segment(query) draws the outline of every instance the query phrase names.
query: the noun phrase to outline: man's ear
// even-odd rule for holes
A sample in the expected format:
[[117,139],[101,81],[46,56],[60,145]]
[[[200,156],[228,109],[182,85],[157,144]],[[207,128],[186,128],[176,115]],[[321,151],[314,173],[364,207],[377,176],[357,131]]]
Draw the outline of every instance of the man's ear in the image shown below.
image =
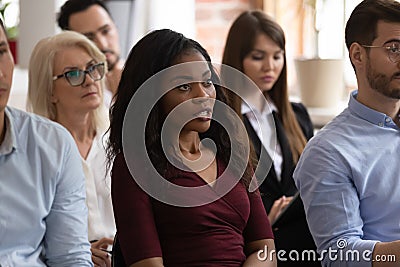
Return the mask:
[[352,43],[349,49],[349,56],[351,61],[353,65],[358,66],[362,65],[366,58],[366,52],[364,48],[359,44],[355,42],[353,43]]

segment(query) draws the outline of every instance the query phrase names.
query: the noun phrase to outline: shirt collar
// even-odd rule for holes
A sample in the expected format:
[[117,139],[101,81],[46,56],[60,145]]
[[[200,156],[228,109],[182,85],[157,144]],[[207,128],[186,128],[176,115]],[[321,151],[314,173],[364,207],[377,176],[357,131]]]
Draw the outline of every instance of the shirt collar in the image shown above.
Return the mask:
[[398,127],[394,122],[391,117],[386,115],[386,114],[379,112],[368,107],[358,101],[357,98],[358,91],[356,90],[351,93],[349,103],[349,108],[351,112],[355,114],[359,117],[373,124],[377,125],[381,127],[387,127],[394,128],[398,129]]
[[9,111],[7,107],[5,110],[5,125],[6,129],[5,136],[3,142],[0,146],[0,156],[10,154],[13,150],[17,149],[17,145],[14,126],[11,113]]
[[[259,113],[258,111],[251,103],[242,101],[241,110],[242,114],[252,113],[254,112]],[[264,108],[260,114],[262,115],[266,115],[270,114],[274,111],[277,111],[277,109],[275,105],[271,102],[266,102],[270,105],[264,107]]]

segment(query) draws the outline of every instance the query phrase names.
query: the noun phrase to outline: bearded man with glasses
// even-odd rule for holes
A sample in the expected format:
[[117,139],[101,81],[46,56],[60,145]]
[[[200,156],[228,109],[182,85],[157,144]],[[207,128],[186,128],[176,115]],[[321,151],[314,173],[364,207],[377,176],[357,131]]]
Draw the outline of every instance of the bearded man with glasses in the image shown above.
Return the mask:
[[54,36],[43,39],[35,46],[30,60],[29,71],[28,110],[48,118],[63,125],[71,134],[78,148],[86,180],[86,202],[88,209],[88,237],[91,244],[92,260],[95,266],[102,266],[111,267],[111,259],[108,252],[112,243],[116,231],[110,193],[111,185],[110,175],[106,170],[106,156],[103,136],[108,126],[107,112],[103,102],[104,77],[108,68],[104,54],[89,40],[81,34],[71,31],[65,31]]
[[294,178],[302,198],[311,232],[321,255],[323,266],[399,266],[400,256],[400,139],[400,2],[393,0],[364,0],[353,11],[346,25],[345,37],[350,59],[357,78],[358,90],[351,93],[348,107],[327,125],[307,144],[294,173]]

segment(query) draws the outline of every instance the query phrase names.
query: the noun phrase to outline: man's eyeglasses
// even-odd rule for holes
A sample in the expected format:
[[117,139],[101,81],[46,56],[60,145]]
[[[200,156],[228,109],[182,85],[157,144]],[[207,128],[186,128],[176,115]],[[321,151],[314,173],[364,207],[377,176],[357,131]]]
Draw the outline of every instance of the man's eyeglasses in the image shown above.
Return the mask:
[[396,63],[400,61],[400,43],[393,43],[393,44],[386,46],[378,46],[364,45],[360,45],[366,48],[382,48],[386,50],[389,58],[391,62]]
[[90,74],[88,75],[95,81],[97,81],[103,78],[105,73],[105,66],[104,62],[90,66],[85,70],[75,69],[77,70],[71,70],[59,75],[55,76],[53,76],[53,80],[56,80],[63,77],[67,80],[70,85],[75,87],[78,86],[82,85],[85,81],[86,77],[86,74]]

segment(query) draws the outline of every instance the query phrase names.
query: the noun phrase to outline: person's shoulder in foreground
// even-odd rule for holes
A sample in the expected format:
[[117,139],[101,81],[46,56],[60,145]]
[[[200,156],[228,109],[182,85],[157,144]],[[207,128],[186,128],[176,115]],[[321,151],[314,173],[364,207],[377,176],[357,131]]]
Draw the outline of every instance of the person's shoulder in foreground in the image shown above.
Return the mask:
[[0,211],[0,266],[92,266],[90,254],[90,246],[87,240],[87,212],[85,202],[85,188],[82,167],[77,149],[69,133],[61,126],[44,118],[6,106],[5,112],[6,132],[3,142],[0,146],[0,167],[1,171],[0,188],[7,188],[7,191],[1,189],[0,200],[1,204]]
[[[354,250],[349,252],[357,255],[368,254],[365,259],[370,259],[376,242],[381,241],[389,241],[400,238],[393,236],[394,232],[387,228],[386,223],[390,221],[400,221],[400,216],[396,211],[399,204],[400,188],[397,184],[398,172],[396,160],[400,155],[400,146],[399,131],[392,121],[388,122],[386,115],[372,110],[358,102],[353,94],[350,100],[349,107],[321,130],[310,140],[301,157],[294,174],[296,185],[299,189],[306,209],[307,219],[322,258],[327,257],[330,250],[347,249]],[[324,262],[336,262],[339,254],[334,254]],[[376,216],[385,207],[383,214]],[[361,264],[366,262],[361,259]],[[399,203],[394,205],[387,203]]]

